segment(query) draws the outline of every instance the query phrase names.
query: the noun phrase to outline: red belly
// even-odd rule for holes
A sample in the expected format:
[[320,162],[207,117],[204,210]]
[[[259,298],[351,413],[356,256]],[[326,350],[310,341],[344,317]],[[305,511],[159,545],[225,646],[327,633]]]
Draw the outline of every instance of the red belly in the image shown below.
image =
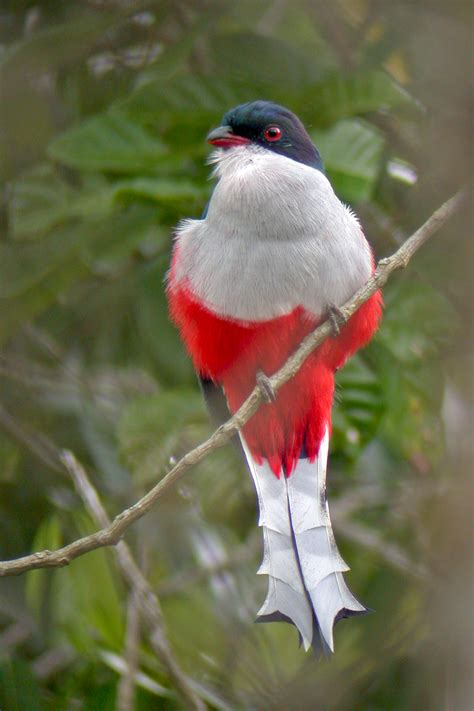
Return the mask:
[[[243,435],[255,459],[267,458],[275,474],[279,475],[283,466],[288,476],[293,469],[303,447],[311,459],[316,458],[326,427],[330,427],[334,384],[334,373],[354,352],[368,341],[376,328],[381,313],[381,296],[378,292],[362,306],[343,328],[339,337],[328,339],[310,355],[294,378],[280,388],[276,403],[265,403],[243,428]],[[201,375],[223,386],[231,412],[236,412],[255,386],[256,373],[259,369],[269,376],[280,368],[306,335],[317,326],[317,320],[299,307],[287,315],[263,322],[241,322],[222,318],[197,302],[186,287],[181,285],[169,288],[168,293],[171,317],[178,327],[196,368]]]

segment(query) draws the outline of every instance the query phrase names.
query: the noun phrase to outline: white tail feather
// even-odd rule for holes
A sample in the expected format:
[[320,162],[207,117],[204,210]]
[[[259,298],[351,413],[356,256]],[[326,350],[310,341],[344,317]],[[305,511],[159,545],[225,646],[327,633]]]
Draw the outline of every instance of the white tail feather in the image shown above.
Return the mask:
[[367,610],[353,596],[343,579],[342,572],[350,570],[339,553],[333,535],[326,497],[326,472],[329,436],[327,429],[317,459],[312,463],[307,459],[300,459],[290,477],[276,477],[265,460],[260,465],[254,461],[243,439],[242,443],[257,492],[260,513],[259,522],[264,534],[264,557],[258,573],[269,575],[269,587],[266,599],[258,614],[261,621],[281,619],[287,619],[297,627],[306,651],[312,644],[317,648],[323,647],[333,651],[333,626],[339,617],[360,614]]

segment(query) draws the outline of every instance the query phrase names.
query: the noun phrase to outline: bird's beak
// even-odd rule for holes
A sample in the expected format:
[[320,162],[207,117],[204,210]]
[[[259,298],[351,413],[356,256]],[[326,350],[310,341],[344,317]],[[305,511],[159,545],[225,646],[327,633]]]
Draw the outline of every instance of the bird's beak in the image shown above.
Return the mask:
[[212,130],[207,137],[207,142],[218,147],[229,147],[243,145],[250,143],[250,139],[235,134],[230,126],[224,125]]

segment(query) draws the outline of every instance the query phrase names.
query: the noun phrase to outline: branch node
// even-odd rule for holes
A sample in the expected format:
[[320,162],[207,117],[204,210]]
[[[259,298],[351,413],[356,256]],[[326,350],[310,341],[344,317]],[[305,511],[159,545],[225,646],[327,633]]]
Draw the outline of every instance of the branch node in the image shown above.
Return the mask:
[[262,371],[258,369],[256,377],[256,382],[260,390],[260,392],[264,400],[268,403],[274,402],[276,399],[276,394],[271,381],[269,377]]
[[331,324],[333,335],[337,337],[340,335],[341,328],[346,324],[348,319],[343,312],[340,307],[335,304],[327,304],[327,318]]

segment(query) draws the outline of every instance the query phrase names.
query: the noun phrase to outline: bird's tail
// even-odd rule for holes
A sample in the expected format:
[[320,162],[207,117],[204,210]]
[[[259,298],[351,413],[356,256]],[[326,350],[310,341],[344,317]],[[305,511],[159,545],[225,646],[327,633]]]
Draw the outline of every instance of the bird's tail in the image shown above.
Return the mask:
[[266,599],[258,614],[257,622],[286,621],[296,625],[306,651],[312,645],[319,652],[329,653],[334,651],[333,626],[340,618],[367,613],[367,609],[355,599],[345,582],[342,573],[349,569],[337,549],[331,525],[326,497],[326,472],[329,436],[327,430],[316,460],[300,459],[290,477],[276,477],[265,460],[257,465],[243,440],[243,445],[257,492],[260,511],[259,523],[264,533],[264,557],[258,573],[268,575],[269,587]]

